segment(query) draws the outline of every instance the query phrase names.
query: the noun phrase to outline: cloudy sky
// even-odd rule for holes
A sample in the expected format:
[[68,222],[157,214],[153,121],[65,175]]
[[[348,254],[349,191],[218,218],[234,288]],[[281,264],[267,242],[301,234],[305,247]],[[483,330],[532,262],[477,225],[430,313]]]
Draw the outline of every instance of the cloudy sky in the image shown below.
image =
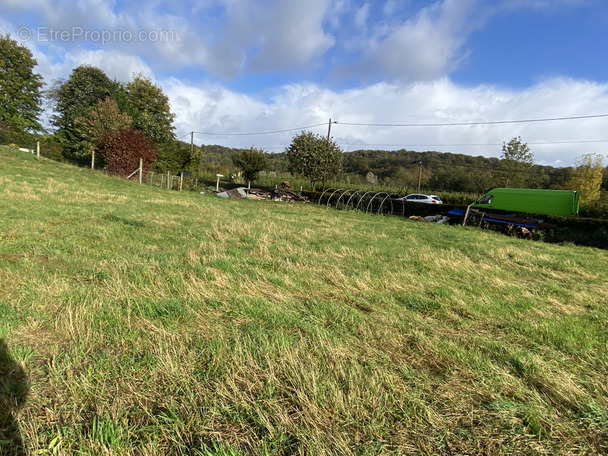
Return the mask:
[[[326,135],[329,119],[336,121],[330,133],[343,150],[376,149],[432,150],[500,157],[502,144],[519,135],[529,145],[538,164],[568,166],[582,153],[608,154],[608,2],[604,0],[212,0],[169,2],[161,0],[142,2],[87,0],[0,0],[0,30],[28,46],[38,61],[37,70],[49,84],[55,79],[68,77],[72,69],[84,62],[101,68],[112,78],[127,81],[137,72],[149,77],[161,86],[172,102],[177,136],[189,141],[191,131],[195,131],[195,143],[243,147],[256,146],[270,152],[280,152],[302,128]],[[504,122],[542,119],[562,119],[530,122]]]

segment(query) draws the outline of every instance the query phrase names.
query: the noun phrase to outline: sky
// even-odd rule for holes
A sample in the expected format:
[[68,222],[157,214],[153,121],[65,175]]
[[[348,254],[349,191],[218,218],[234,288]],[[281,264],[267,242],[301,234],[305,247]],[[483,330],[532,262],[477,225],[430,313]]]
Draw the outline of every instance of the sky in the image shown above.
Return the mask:
[[269,152],[282,152],[300,131],[306,130],[326,136],[331,118],[331,137],[345,151],[362,149],[436,151],[500,157],[503,144],[516,136],[529,145],[538,165],[571,166],[579,156],[588,153],[602,154],[608,165],[608,2],[601,0],[213,0],[171,2],[158,0],[144,2],[87,0],[0,0],[0,33],[7,33],[31,50],[38,63],[36,69],[48,86],[82,64],[98,66],[110,77],[126,82],[139,73],[157,83],[170,98],[177,137],[189,143],[193,131],[195,144],[216,144],[232,147],[257,147]]

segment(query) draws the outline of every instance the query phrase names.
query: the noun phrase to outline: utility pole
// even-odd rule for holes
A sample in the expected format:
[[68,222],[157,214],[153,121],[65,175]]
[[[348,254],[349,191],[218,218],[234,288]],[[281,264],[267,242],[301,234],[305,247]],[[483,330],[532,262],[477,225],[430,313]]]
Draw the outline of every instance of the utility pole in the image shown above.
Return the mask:
[[[329,117],[328,128],[327,140],[326,147],[326,153],[324,162],[324,166],[322,184],[322,191],[325,191],[326,182],[326,178],[328,165],[330,141],[330,137],[332,120]],[[337,123],[337,121],[332,122]]]
[[411,162],[411,164],[418,164],[419,166],[419,175],[417,192],[420,193],[421,187],[422,166],[422,161],[421,159],[416,161]]

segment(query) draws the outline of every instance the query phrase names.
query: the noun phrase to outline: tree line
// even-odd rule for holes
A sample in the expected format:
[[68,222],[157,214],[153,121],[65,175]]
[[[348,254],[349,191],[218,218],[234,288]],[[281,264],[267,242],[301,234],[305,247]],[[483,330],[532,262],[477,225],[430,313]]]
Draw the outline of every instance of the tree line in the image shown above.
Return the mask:
[[[139,73],[126,83],[111,79],[99,68],[83,64],[72,70],[68,78],[55,81],[44,91],[42,77],[34,72],[36,61],[27,47],[5,35],[0,37],[0,144],[30,144],[35,140],[40,141],[46,154],[53,158],[106,169],[110,172],[127,175],[134,171],[142,158],[145,170],[176,173],[183,170],[202,176],[205,172],[226,174],[238,172],[245,181],[255,181],[261,172],[273,172],[277,175],[294,175],[307,179],[312,189],[325,187],[328,180],[340,180],[346,185],[371,184],[397,188],[421,188],[431,191],[448,191],[482,193],[494,187],[568,188],[581,190],[584,204],[597,201],[606,189],[608,173],[599,155],[583,154],[577,160],[575,167],[559,168],[535,165],[533,152],[521,138],[515,137],[503,144],[501,158],[495,158],[436,152],[359,150],[344,153],[333,139],[305,131],[295,135],[282,153],[268,153],[258,148],[234,149],[216,145],[197,146],[176,139],[174,125],[175,114],[171,110],[169,100],[162,88]],[[46,133],[39,122],[45,100],[54,111],[50,119],[51,131]]]

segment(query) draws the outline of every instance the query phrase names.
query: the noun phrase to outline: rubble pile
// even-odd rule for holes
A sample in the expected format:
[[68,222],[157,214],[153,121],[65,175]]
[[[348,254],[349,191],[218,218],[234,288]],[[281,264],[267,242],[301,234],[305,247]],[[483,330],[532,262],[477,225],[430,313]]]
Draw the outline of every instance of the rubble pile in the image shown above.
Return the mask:
[[254,188],[239,187],[234,189],[218,192],[216,194],[217,196],[225,198],[245,198],[263,200],[283,201],[292,202],[309,202],[308,198],[301,195],[286,188],[277,188],[269,190],[265,190]]

